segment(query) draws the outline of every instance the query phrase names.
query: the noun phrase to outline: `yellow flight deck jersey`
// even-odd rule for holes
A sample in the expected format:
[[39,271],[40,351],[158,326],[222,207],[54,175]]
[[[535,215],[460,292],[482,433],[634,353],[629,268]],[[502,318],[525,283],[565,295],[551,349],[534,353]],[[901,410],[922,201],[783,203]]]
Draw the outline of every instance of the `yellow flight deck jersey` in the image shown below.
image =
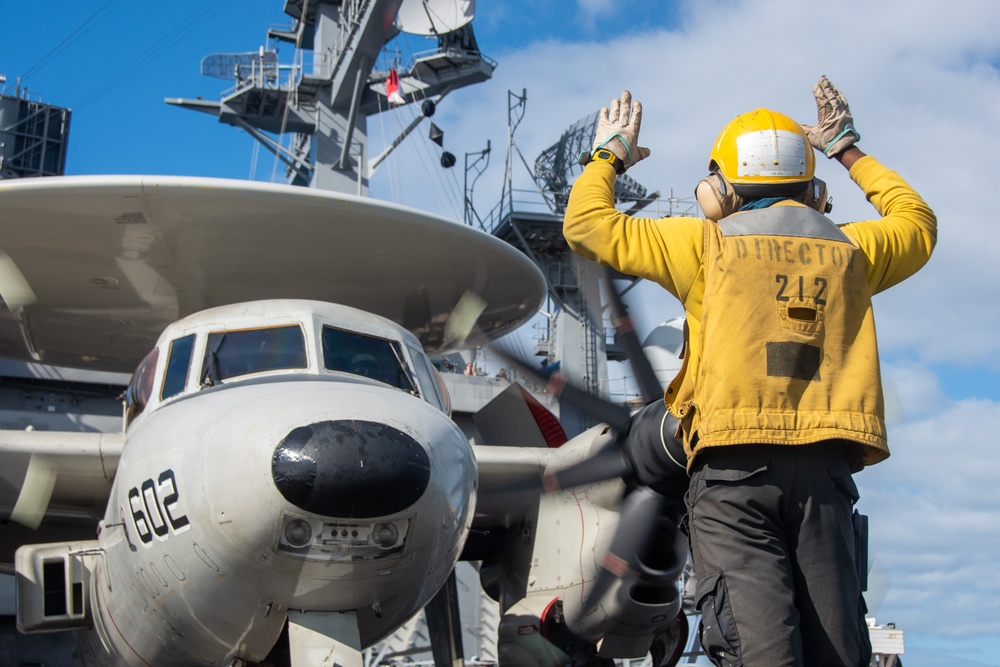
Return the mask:
[[850,174],[883,218],[838,226],[814,210],[788,199],[765,209],[737,213],[717,222],[696,218],[634,218],[616,211],[613,200],[614,167],[604,162],[589,163],[572,188],[564,223],[564,235],[573,251],[625,273],[655,281],[681,300],[685,310],[688,334],[683,367],[666,392],[666,404],[681,423],[689,468],[697,451],[709,446],[756,443],[802,444],[837,438],[858,444],[851,455],[857,467],[873,464],[888,457],[882,395],[871,296],[909,277],[926,263],[936,242],[936,218],[928,205],[896,174],[868,155],[851,166]]

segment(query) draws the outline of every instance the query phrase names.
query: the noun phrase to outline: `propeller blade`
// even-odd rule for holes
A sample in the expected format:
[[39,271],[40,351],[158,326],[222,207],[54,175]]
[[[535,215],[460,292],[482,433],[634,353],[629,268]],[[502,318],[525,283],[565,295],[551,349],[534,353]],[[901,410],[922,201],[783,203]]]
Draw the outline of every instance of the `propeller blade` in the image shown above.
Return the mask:
[[547,469],[540,475],[509,482],[491,495],[503,498],[504,503],[513,507],[532,502],[544,493],[555,493],[565,489],[572,489],[595,484],[618,478],[629,480],[635,477],[632,467],[621,449],[616,442],[610,442],[600,450],[578,463],[559,469]]
[[494,353],[505,360],[508,365],[517,368],[518,372],[530,377],[538,384],[544,386],[546,393],[566,401],[588,412],[620,433],[627,433],[630,423],[630,412],[627,407],[613,403],[601,397],[589,393],[567,382],[565,378],[557,372],[546,374],[522,363],[498,346],[493,346]]
[[605,275],[612,312],[612,322],[616,330],[618,338],[624,346],[629,360],[636,375],[636,379],[643,398],[646,403],[663,399],[663,389],[643,349],[631,319],[628,315],[627,308],[620,294],[615,288],[613,283],[614,273],[610,267],[606,267]]
[[887,597],[892,585],[891,577],[887,573],[876,560],[868,572],[868,584],[867,589],[864,594],[865,601],[868,608],[868,616],[877,618],[881,607]]
[[11,258],[4,252],[0,250],[0,296],[12,312],[37,302],[37,298],[26,278]]
[[613,403],[601,397],[587,392],[567,382],[563,376],[557,372],[550,376],[545,386],[545,391],[553,396],[567,401],[590,413],[620,433],[627,432],[630,424],[630,412],[627,407]]
[[466,290],[450,314],[444,326],[444,336],[445,346],[462,345],[468,338],[479,318],[487,307],[487,303],[477,294],[470,290]]
[[541,477],[543,490],[548,493],[554,493],[564,489],[571,489],[602,482],[617,478],[622,478],[628,480],[634,477],[633,469],[617,442],[611,442],[593,455],[576,464],[556,470],[546,470]]
[[32,454],[27,469],[16,503],[10,515],[11,520],[15,521],[33,530],[39,527],[48,507],[56,483],[57,471],[40,456]]
[[632,416],[632,424],[628,433],[622,440],[622,447],[634,468],[639,483],[650,487],[670,498],[680,499],[687,490],[689,482],[687,471],[687,456],[681,439],[675,436],[679,421],[669,413],[665,404],[661,399],[649,404]]
[[617,579],[623,578],[629,571],[638,569],[639,559],[649,546],[650,541],[655,532],[651,528],[666,509],[667,501],[663,496],[646,487],[639,487],[625,498],[617,528],[607,552],[603,558],[592,589],[588,593],[581,610],[582,617],[586,617],[593,610]]

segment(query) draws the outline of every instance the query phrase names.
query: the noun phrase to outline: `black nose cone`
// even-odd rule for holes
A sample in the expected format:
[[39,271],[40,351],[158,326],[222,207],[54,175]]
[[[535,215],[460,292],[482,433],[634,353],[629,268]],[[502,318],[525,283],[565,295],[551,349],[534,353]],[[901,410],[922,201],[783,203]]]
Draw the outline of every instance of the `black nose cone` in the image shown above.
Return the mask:
[[272,461],[272,475],[276,486],[284,498],[301,509],[325,516],[343,518],[374,518],[400,512],[414,504],[426,490],[430,475],[429,459],[424,448],[408,434],[388,425],[364,421],[341,420],[321,422],[297,428],[288,434],[277,446]]

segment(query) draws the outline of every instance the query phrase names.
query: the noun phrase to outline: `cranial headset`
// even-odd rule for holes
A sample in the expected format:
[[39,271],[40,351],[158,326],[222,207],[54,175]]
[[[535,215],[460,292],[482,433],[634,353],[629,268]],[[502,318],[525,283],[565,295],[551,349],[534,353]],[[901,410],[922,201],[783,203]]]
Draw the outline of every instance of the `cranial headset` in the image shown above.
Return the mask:
[[822,180],[814,177],[811,182],[793,183],[782,186],[745,185],[740,187],[742,195],[737,192],[737,188],[719,170],[714,169],[696,185],[695,196],[706,218],[716,222],[738,211],[748,199],[766,196],[788,196],[797,201],[824,214],[832,212],[832,198],[828,197],[827,184]]

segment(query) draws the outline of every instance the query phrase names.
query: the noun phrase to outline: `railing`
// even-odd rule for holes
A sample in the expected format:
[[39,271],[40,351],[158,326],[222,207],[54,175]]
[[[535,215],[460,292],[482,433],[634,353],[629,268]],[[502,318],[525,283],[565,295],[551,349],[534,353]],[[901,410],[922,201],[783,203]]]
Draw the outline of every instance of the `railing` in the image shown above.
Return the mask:
[[499,63],[495,60],[484,54],[480,51],[457,48],[449,46],[444,48],[430,49],[423,51],[412,53],[406,66],[402,71],[406,72],[411,71],[420,60],[442,55],[454,58],[473,61],[477,61],[481,60],[485,62],[495,69]]
[[[223,92],[222,96],[227,97],[252,88],[292,91],[296,89],[304,71],[304,63],[313,59],[305,57],[305,52],[299,51],[294,63],[288,65],[276,64],[258,59],[252,61],[249,72],[245,78],[237,79],[235,85]],[[286,74],[283,78],[282,73]]]
[[[510,194],[492,208],[484,217],[474,216],[472,226],[476,226],[491,234],[495,233],[498,228],[513,212],[526,213],[554,214],[553,203],[556,196],[568,197],[569,191],[543,194],[536,189],[513,189]],[[693,196],[684,198],[676,197],[672,195],[664,198],[660,197],[653,199],[644,207],[635,213],[635,217],[654,218],[688,216],[701,216],[697,203]],[[619,208],[627,209],[632,203],[625,202]]]
[[510,194],[510,199],[506,197],[492,208],[483,219],[477,216],[476,224],[472,226],[477,226],[489,233],[493,234],[514,210],[520,213],[531,213],[552,214],[553,212],[549,202],[536,190],[513,190]]
[[[304,76],[312,76],[323,78],[331,72],[332,60],[329,54],[297,50],[294,63],[288,64],[266,62],[262,58],[256,59],[250,64],[250,71],[233,86],[223,92],[223,98],[252,88],[294,91]],[[413,54],[401,73],[411,72],[420,60],[440,55],[477,62],[480,58],[494,68],[499,64],[481,52],[450,48],[444,49],[433,49]],[[372,70],[371,80],[377,82],[388,77],[388,70]]]
[[10,83],[3,85],[0,89],[0,96],[15,98],[20,100],[38,103],[42,103],[42,96],[40,93],[30,92],[28,88],[21,85],[20,78],[14,83]]

